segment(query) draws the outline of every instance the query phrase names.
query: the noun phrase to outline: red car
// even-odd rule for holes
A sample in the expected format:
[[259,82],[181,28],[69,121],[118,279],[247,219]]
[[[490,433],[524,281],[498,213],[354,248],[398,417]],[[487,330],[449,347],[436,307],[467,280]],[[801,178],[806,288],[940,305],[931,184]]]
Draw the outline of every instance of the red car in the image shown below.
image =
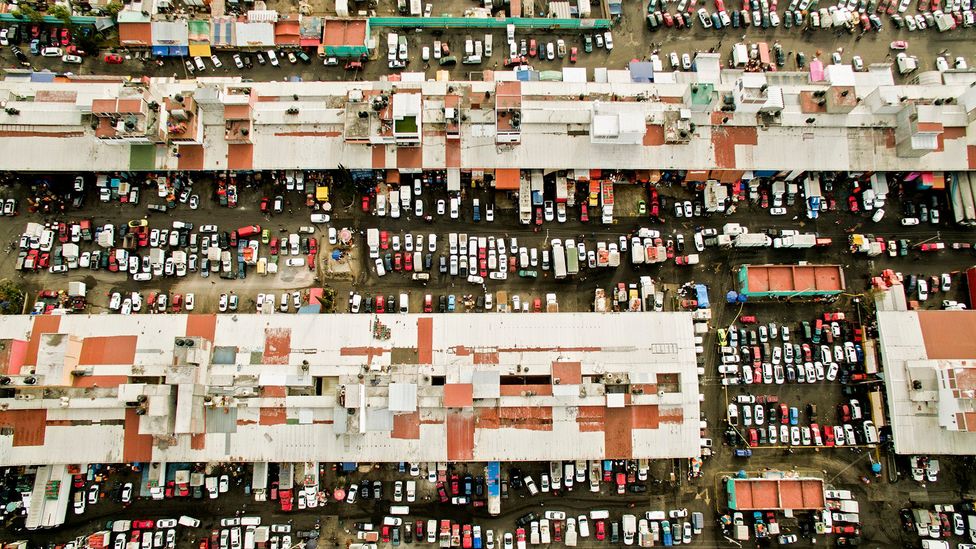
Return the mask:
[[744,324],[752,324],[756,323],[756,317],[754,316],[742,316],[739,321],[743,323]]
[[404,260],[404,270],[408,272],[413,271],[413,253],[406,253]]
[[279,495],[281,506],[281,510],[284,512],[288,512],[292,511],[293,507],[293,497],[292,490],[280,490]]
[[463,525],[462,538],[462,549],[471,549],[473,540],[472,530],[471,525],[466,524]]
[[823,428],[824,442],[825,446],[831,447],[835,446],[835,439],[833,429],[830,425],[824,425]]
[[276,255],[278,254],[278,250],[279,242],[277,238],[272,238],[269,243],[270,251],[271,255]]
[[375,313],[385,313],[385,299],[383,295],[377,295],[375,302]]
[[389,248],[389,240],[388,236],[389,236],[387,231],[380,231],[380,245],[381,249],[385,250]]
[[588,213],[588,206],[585,202],[581,204],[580,217],[580,221],[584,223],[588,222],[589,218]]
[[394,270],[399,272],[402,268],[402,254],[398,252],[394,255]]
[[668,12],[665,11],[663,14],[663,21],[665,25],[666,26],[670,28],[674,26],[674,19],[672,15]]
[[61,243],[65,243],[68,241],[69,237],[66,224],[62,222],[58,224],[58,238]]
[[270,494],[269,496],[272,501],[278,500],[279,485],[278,481],[271,482]]
[[124,59],[121,55],[115,54],[107,54],[104,58],[104,62],[108,64],[123,64]]
[[308,242],[309,250],[309,256],[314,257],[317,253],[317,241],[314,237],[310,237]]
[[267,197],[262,197],[261,201],[260,202],[260,211],[263,213],[267,213],[269,208],[269,198]]
[[561,521],[556,521],[552,521],[553,533],[553,540],[556,542],[562,542],[562,532]]
[[61,37],[61,45],[66,46],[70,44],[70,34],[68,28],[62,28],[60,33]]
[[432,296],[429,294],[425,295],[425,296],[423,309],[424,313],[431,313],[432,311]]
[[519,56],[511,58],[506,58],[503,65],[507,68],[522,65],[527,64],[527,59],[522,56]]
[[597,540],[602,541],[606,538],[605,522],[602,520],[596,520],[595,523],[595,536]]
[[[390,532],[391,530],[389,525],[383,525],[381,529],[381,541],[385,543],[390,543]],[[351,488],[354,489],[356,488]]]
[[425,526],[423,520],[415,520],[415,536],[418,541],[422,540],[424,536],[424,530]]
[[627,479],[625,473],[617,473],[615,478],[616,482],[617,492],[619,494],[624,494],[626,486]]
[[537,207],[536,209],[535,222],[536,225],[541,225],[543,221],[543,212],[541,207]]
[[789,423],[788,408],[785,403],[780,403],[780,413],[781,423],[785,425]]
[[449,501],[449,498],[443,482],[437,482],[437,490],[439,498],[441,503],[445,503]]
[[142,529],[153,529],[156,523],[152,520],[137,520],[132,522],[132,528],[141,530]]
[[758,446],[758,434],[756,428],[750,428],[748,431],[748,443],[750,447],[754,447]]
[[574,64],[577,62],[578,51],[578,47],[571,47],[570,52],[570,62]]
[[362,62],[358,61],[350,61],[345,64],[344,69],[347,70],[362,70],[363,66]]
[[237,246],[238,235],[237,231],[233,231],[230,233],[229,240],[229,244],[232,248]]
[[361,202],[362,211],[366,213],[370,213],[370,199],[369,195],[364,195],[362,198],[362,204]]
[[838,406],[838,414],[840,417],[841,423],[849,423],[851,420],[851,415],[850,408],[848,404],[842,404]]
[[530,39],[529,44],[528,55],[531,57],[536,57],[537,55],[537,43],[535,39]]
[[859,205],[856,196],[852,195],[848,197],[848,202],[850,211],[855,213],[859,212]]

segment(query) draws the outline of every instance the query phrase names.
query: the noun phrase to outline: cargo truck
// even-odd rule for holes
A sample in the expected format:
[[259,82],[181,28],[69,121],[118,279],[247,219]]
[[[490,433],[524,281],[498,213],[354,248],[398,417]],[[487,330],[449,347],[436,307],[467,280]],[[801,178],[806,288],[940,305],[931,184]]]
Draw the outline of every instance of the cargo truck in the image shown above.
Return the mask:
[[734,240],[734,247],[739,248],[768,247],[772,245],[772,239],[767,235],[760,233],[744,233],[736,236]]
[[367,231],[367,244],[369,252],[369,256],[371,259],[375,259],[379,257],[379,230],[376,228],[369,228]]

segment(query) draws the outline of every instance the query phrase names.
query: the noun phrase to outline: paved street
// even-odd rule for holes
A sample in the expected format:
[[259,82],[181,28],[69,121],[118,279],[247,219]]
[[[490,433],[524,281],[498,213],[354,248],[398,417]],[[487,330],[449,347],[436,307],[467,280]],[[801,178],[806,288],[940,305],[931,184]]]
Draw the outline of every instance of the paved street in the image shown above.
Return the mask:
[[[918,56],[921,70],[934,69],[935,57],[946,49],[949,57],[966,56],[970,65],[974,65],[972,45],[975,29],[959,28],[951,32],[939,33],[933,29],[912,32],[896,29],[887,17],[883,30],[859,35],[833,29],[787,29],[783,27],[765,30],[760,28],[711,30],[697,24],[690,30],[662,28],[655,32],[647,30],[644,17],[646,3],[625,2],[623,18],[613,28],[615,46],[611,53],[597,48],[590,55],[583,52],[581,36],[575,30],[557,34],[518,32],[516,38],[535,38],[541,43],[564,37],[568,47],[577,46],[580,51],[578,65],[592,70],[597,67],[622,68],[632,59],[648,57],[658,49],[667,69],[666,55],[672,51],[679,54],[713,50],[723,52],[723,59],[728,60],[733,44],[742,40],[749,42],[780,42],[785,51],[805,52],[808,62],[820,51],[822,60],[829,62],[831,52],[843,47],[843,60],[849,64],[852,55],[860,55],[866,64],[891,61],[889,45],[892,40],[908,40],[910,54]],[[281,68],[266,66],[244,71],[241,76],[255,81],[282,80],[298,77],[305,81],[324,80],[365,80],[376,79],[389,73],[383,51],[378,52],[380,59],[367,63],[363,71],[346,72],[341,67],[323,67],[320,59],[314,59],[312,65],[289,65],[286,60]],[[166,60],[163,65],[131,59],[120,65],[107,65],[99,59],[88,58],[83,65],[64,65],[59,59],[31,57],[33,68],[89,74],[146,75],[188,77],[182,59]],[[452,30],[432,31],[421,33],[406,31],[410,46],[407,71],[425,71],[428,78],[434,78],[435,72],[443,69],[432,59],[427,67],[419,54],[422,45],[432,46],[435,39],[448,42],[454,51],[463,47],[465,37],[483,38],[484,31],[473,29],[468,31]],[[483,65],[458,65],[447,70],[453,79],[466,79],[478,71],[499,68],[507,52],[504,31],[493,32],[494,53]],[[219,53],[224,67],[216,72],[209,62],[207,75],[233,75],[242,74],[233,66],[230,53]],[[551,61],[530,60],[537,70],[555,69],[570,62],[568,58]],[[0,65],[10,67],[17,65],[8,49],[3,49]],[[386,33],[397,29],[373,28],[379,43],[385,43]],[[794,59],[788,59],[786,70],[796,69]]]

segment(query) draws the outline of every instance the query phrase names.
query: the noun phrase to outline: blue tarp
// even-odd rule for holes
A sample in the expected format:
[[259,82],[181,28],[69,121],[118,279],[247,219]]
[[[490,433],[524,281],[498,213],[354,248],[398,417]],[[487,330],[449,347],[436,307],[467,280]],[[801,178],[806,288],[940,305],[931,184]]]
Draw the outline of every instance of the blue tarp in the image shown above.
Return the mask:
[[705,309],[710,307],[708,296],[707,287],[702,284],[698,284],[695,286],[697,295],[698,307],[700,309]]
[[342,462],[341,464],[341,468],[343,472],[347,472],[354,471],[357,467],[357,463],[355,462]]
[[654,73],[653,68],[653,64],[650,62],[636,61],[630,61],[629,66],[630,74],[632,82],[648,83],[652,82]]
[[151,49],[153,56],[162,57],[170,57],[189,56],[188,46],[177,46],[157,45],[153,45]]

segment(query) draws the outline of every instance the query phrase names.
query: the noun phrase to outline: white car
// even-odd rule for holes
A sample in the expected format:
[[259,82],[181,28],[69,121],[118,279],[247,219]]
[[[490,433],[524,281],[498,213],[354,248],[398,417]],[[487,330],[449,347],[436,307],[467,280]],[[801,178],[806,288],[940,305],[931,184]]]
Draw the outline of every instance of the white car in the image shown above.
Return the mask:
[[62,58],[62,62],[68,64],[81,64],[83,61],[82,57],[75,55],[63,55]]
[[612,35],[610,31],[606,31],[604,34],[605,48],[609,51],[613,49],[613,42]]
[[698,15],[701,23],[704,28],[709,29],[713,27],[713,24],[711,18],[706,9],[700,8],[698,11]]
[[185,296],[185,309],[188,311],[193,311],[195,304],[195,297],[194,293],[187,293]]
[[64,54],[62,49],[57,47],[46,47],[41,50],[41,56],[46,57],[62,57]]

